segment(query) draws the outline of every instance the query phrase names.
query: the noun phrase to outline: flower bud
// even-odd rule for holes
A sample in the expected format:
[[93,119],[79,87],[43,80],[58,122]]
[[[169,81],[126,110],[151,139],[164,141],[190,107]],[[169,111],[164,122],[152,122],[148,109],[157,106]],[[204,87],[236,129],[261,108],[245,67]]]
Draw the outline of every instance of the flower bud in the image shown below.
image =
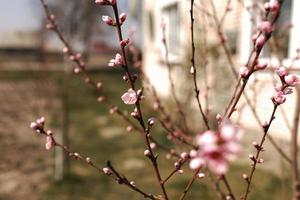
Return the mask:
[[246,66],[242,66],[244,67],[241,67],[239,73],[240,71],[240,75],[242,78],[246,78],[249,74],[249,70]]
[[152,156],[151,155],[151,153],[148,149],[144,151],[144,155],[148,157]]
[[266,35],[261,34],[260,37],[259,35],[255,42],[255,47],[257,50],[261,49],[264,45],[266,43],[267,39],[265,36]]
[[203,173],[199,173],[198,172],[197,177],[201,179],[205,177],[205,174]]
[[121,13],[120,17],[119,15],[120,24],[123,24],[125,21],[127,17],[125,13]]
[[111,175],[112,174],[110,169],[108,168],[103,168],[102,171],[107,175]]
[[155,123],[155,118],[149,118],[148,120],[148,124],[149,126],[153,126]]
[[189,154],[186,152],[182,152],[180,156],[181,156],[182,160],[183,158],[184,160],[189,158]]
[[110,26],[114,26],[115,25],[114,21],[111,17],[107,16],[102,16],[102,21],[106,23],[106,24]]
[[272,26],[270,22],[268,21],[262,21],[260,26],[260,30],[264,33],[262,34],[269,35],[270,35],[270,34],[272,31]]

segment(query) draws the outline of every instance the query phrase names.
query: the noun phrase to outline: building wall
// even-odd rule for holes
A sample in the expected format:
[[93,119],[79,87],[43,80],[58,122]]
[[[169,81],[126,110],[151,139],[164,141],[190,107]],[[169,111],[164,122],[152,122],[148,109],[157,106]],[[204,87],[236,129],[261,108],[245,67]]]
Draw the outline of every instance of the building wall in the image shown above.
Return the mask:
[[[178,2],[180,16],[179,43],[178,47],[180,51],[177,56],[170,55],[170,59],[173,63],[173,76],[176,83],[182,84],[182,72],[178,66],[182,65],[185,53],[183,52],[184,46],[190,44],[190,18],[189,11],[190,1],[170,0],[163,1],[155,0],[145,0],[144,8],[143,27],[145,31],[144,44],[144,71],[149,77],[151,82],[157,89],[161,96],[165,97],[169,97],[170,87],[168,78],[168,71],[164,61],[164,53],[161,38],[161,31],[159,27],[161,20],[164,16],[164,9],[168,6]],[[228,43],[236,43],[237,52],[233,56],[234,62],[237,69],[248,59],[252,46],[251,40],[252,34],[252,28],[249,13],[236,1],[232,1],[231,7],[232,9],[224,21],[224,33],[227,35]],[[251,89],[247,90],[250,98],[254,100],[257,111],[261,121],[267,121],[273,106],[270,98],[273,94],[273,87],[274,75],[273,71],[256,74],[257,87],[254,93]],[[296,101],[295,93],[287,97],[287,102],[281,107],[282,111],[278,113],[271,129],[272,134],[283,139],[289,139],[290,136],[289,131],[285,124],[282,113],[285,113],[290,124],[294,113]],[[295,10],[300,7],[300,1],[293,1],[292,19],[293,25],[290,37],[289,56],[295,55],[295,50],[300,47],[300,25],[297,21],[300,17],[300,13]],[[258,126],[250,110],[246,108],[232,116],[237,119],[248,128],[257,128]],[[227,1],[214,0],[216,7],[216,11],[219,17],[223,15]],[[219,40],[214,30],[208,28],[209,44],[218,44]],[[244,100],[242,99],[237,108],[243,108]],[[149,12],[152,16],[153,26],[149,17]],[[208,6],[210,1],[201,1]],[[153,37],[151,37],[151,25],[153,28]],[[200,15],[197,12],[197,4],[195,10],[195,15]],[[218,82],[212,75],[210,79]],[[225,58],[224,63],[229,66]],[[232,92],[228,89],[227,94]],[[249,88],[253,85],[250,82]],[[188,65],[185,69],[189,69]]]

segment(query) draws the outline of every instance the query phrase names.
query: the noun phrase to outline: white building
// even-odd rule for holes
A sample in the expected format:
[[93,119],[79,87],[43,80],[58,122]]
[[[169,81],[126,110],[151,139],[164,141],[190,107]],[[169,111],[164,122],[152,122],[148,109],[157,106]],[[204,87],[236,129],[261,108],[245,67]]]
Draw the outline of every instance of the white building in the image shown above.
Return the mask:
[[[168,79],[168,70],[165,61],[163,48],[161,40],[162,36],[160,25],[163,18],[167,25],[167,41],[169,44],[170,54],[170,60],[172,64],[174,78],[178,88],[186,79],[183,78],[184,71],[189,71],[189,66],[184,66],[188,60],[186,50],[190,52],[190,15],[189,11],[190,7],[190,1],[174,0],[166,0],[162,1],[156,0],[144,0],[144,14],[143,22],[144,36],[144,71],[149,77],[151,82],[156,88],[162,97],[169,97],[170,85]],[[242,64],[247,60],[252,48],[252,25],[249,12],[237,1],[231,1],[231,10],[224,21],[223,32],[226,34],[229,47],[237,71]],[[290,21],[293,25],[286,37],[287,42],[284,43],[280,53],[284,56],[285,60],[295,56],[296,50],[300,45],[300,12],[296,12],[300,7],[300,1],[296,0],[286,0],[282,9],[282,19]],[[273,105],[270,99],[273,93],[272,78],[270,71],[257,74],[256,77],[258,84],[257,93],[252,93],[247,90],[251,99],[255,98],[257,111],[262,121],[267,120],[270,115],[271,109]],[[272,134],[287,139],[290,135],[281,114],[278,113],[271,130]],[[257,126],[250,110],[246,108],[241,113],[235,116],[240,118],[241,122],[250,128],[253,128]],[[284,106],[287,117],[290,123],[294,113],[296,101],[295,94],[288,96],[288,99]],[[206,11],[211,11],[209,1],[195,0],[195,13],[196,19],[195,24],[199,27],[199,17],[201,14],[199,3],[201,1],[205,7],[201,7]],[[220,46],[218,37],[213,29],[208,29],[207,32],[209,44]],[[226,7],[227,1],[214,0],[217,13],[220,19]],[[215,61],[210,58],[210,80],[216,84],[220,84],[214,75],[218,69],[214,67]],[[229,68],[227,60],[222,58],[217,61],[218,65],[222,64]],[[264,57],[272,57],[266,47],[262,55]],[[227,95],[233,92],[227,89],[224,93]],[[249,1],[245,0],[243,4],[247,6]],[[279,24],[283,25],[283,20],[279,20]],[[223,113],[224,110],[218,110],[214,111]],[[237,107],[243,107],[241,102]],[[217,105],[213,105],[218,109]],[[219,51],[223,54],[223,51]]]

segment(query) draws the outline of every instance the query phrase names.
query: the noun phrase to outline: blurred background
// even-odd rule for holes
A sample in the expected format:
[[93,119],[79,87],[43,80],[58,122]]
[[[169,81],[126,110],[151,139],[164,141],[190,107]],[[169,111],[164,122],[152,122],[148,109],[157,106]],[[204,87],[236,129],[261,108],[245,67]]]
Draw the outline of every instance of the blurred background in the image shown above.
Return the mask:
[[[97,92],[88,86],[81,78],[73,73],[74,66],[62,53],[63,46],[54,33],[45,29],[46,20],[40,0],[12,0],[3,2],[0,8],[0,181],[0,200],[76,200],[99,199],[103,200],[138,199],[142,197],[113,182],[110,178],[101,175],[79,162],[70,160],[58,149],[48,152],[44,148],[45,138],[35,134],[29,127],[30,122],[41,116],[45,116],[48,127],[54,131],[57,138],[72,149],[95,159],[99,166],[104,166],[107,159],[111,159],[113,165],[148,191],[155,193],[160,189],[155,187],[155,181],[152,170],[147,159],[143,157],[144,147],[140,135],[126,130],[128,125],[117,116],[109,114],[109,107],[97,101]],[[145,73],[157,91],[168,111],[174,115],[174,120],[180,124],[181,120],[176,110],[174,101],[170,97],[170,86],[163,45],[161,28],[162,19],[166,24],[166,37],[169,48],[169,58],[172,66],[171,73],[175,83],[176,91],[186,113],[194,113],[196,103],[193,98],[193,89],[192,80],[189,74],[190,64],[190,33],[189,2],[177,0],[118,0],[120,10],[127,13],[127,20],[123,27],[124,36],[132,38],[132,47],[135,53],[129,52],[131,71]],[[121,70],[107,67],[109,60],[113,58],[118,51],[119,46],[114,28],[106,26],[101,19],[103,14],[112,16],[111,8],[96,6],[93,0],[49,0],[50,9],[56,16],[60,29],[77,52],[81,52],[87,63],[87,70],[94,79],[102,82],[106,93],[120,109],[130,113],[133,108],[123,105],[119,97],[128,89],[121,78],[123,74]],[[195,0],[196,22],[196,62],[199,67],[199,81],[202,99],[212,121],[217,113],[222,113],[229,100],[235,81],[214,26],[214,21],[202,12],[205,7],[209,13],[212,9],[208,1]],[[297,59],[292,62],[290,58],[295,58],[300,44],[300,26],[299,22],[300,12],[295,12],[300,6],[300,1],[286,0],[272,40],[263,51],[263,56],[272,63],[270,69],[255,76],[249,85],[249,96],[261,120],[267,120],[272,108],[271,101],[274,69],[281,65],[288,66],[293,73],[299,74],[300,64]],[[252,48],[251,38],[260,20],[254,17],[259,15],[263,0],[254,3],[250,1],[226,1],[214,0],[215,8],[220,18],[227,12],[222,28],[233,64],[236,70],[246,61]],[[273,146],[268,143],[264,155],[265,164],[257,172],[255,182],[250,199],[269,200],[282,200],[290,198],[290,173],[287,163],[279,157]],[[236,193],[240,195],[244,188],[240,174],[249,170],[248,154],[254,151],[250,144],[261,136],[261,131],[243,98],[233,119],[243,125],[246,133],[243,142],[246,146],[237,162],[232,165],[229,179]],[[271,134],[288,155],[291,139],[291,130],[299,124],[293,120],[299,113],[299,92],[291,95],[278,115],[271,129]],[[186,199],[218,199],[208,177],[194,185],[194,191]],[[188,168],[185,175],[177,175],[167,187],[173,200],[177,198],[191,176]],[[200,114],[188,114],[189,124],[196,133],[204,129]],[[168,174],[173,165],[173,161],[164,158],[169,156],[157,149],[161,155],[159,161],[163,175]],[[144,107],[147,117],[159,117],[153,106],[154,102],[149,91]],[[155,138],[172,149],[174,147],[158,124],[153,134]]]

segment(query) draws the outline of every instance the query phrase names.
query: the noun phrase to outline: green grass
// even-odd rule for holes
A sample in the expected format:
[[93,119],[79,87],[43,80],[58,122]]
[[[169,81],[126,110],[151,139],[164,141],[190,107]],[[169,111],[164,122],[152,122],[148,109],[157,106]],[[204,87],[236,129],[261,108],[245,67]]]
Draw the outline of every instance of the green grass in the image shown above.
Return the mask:
[[[126,124],[118,118],[118,116],[108,114],[109,109],[104,105],[97,102],[97,95],[93,89],[88,86],[78,77],[71,76],[69,83],[69,100],[68,104],[70,107],[70,143],[71,149],[93,158],[98,165],[103,167],[107,159],[110,159],[116,168],[130,179],[135,180],[136,184],[147,191],[155,194],[160,192],[153,174],[153,170],[150,166],[150,162],[143,156],[144,148],[144,141],[138,133],[126,133]],[[90,199],[109,200],[134,200],[143,199],[143,197],[123,186],[117,184],[110,178],[97,173],[94,169],[88,167],[80,162],[71,160],[71,168],[69,173],[63,181],[55,182],[49,177],[50,186],[41,197],[41,200],[86,200]],[[250,200],[281,200],[290,199],[289,189],[290,185],[288,180],[281,181],[281,179],[270,172],[263,171],[259,169],[255,173],[254,185],[251,191]],[[104,83],[105,91],[114,102],[122,108],[127,108],[129,112],[134,108],[124,106],[120,100],[120,96],[126,89],[126,85],[120,78],[122,74],[120,71],[103,71],[91,74],[95,79],[100,80]],[[29,79],[50,79],[55,81],[59,86],[62,82],[62,75],[58,72],[9,72],[4,76],[0,74],[0,79],[4,79],[21,81]],[[195,199],[211,200],[218,199],[216,193],[213,189],[208,177],[201,180],[197,180],[186,199],[194,200]],[[166,186],[170,195],[170,200],[177,199],[183,190],[192,174],[185,167],[186,175],[176,175]],[[249,166],[235,164],[228,175],[229,181],[234,189],[235,194],[241,195],[245,188],[245,184],[241,177],[241,173],[249,171]],[[164,178],[168,173],[174,164],[170,161],[166,160],[164,153],[158,152],[162,154],[159,159],[159,162]],[[164,138],[159,129],[155,129],[157,130],[153,135],[157,138]],[[53,125],[58,124],[53,118]]]

